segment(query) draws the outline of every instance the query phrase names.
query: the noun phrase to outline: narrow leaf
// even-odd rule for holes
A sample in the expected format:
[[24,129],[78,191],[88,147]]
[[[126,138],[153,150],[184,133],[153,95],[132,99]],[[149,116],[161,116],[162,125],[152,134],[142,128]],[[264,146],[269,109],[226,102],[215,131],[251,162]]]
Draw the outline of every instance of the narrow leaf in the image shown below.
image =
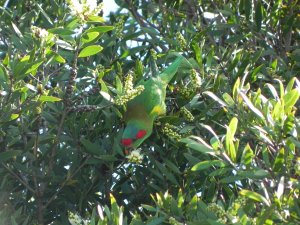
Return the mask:
[[54,102],[61,101],[61,99],[57,97],[51,96],[41,95],[43,96],[40,96],[39,100],[42,102]]
[[285,112],[289,112],[291,108],[295,105],[299,98],[300,93],[299,92],[297,89],[294,89],[290,91],[283,97],[284,101]]
[[213,166],[221,167],[225,166],[225,163],[223,161],[219,160],[210,160],[206,161],[203,161],[198,163],[191,168],[192,171],[198,171],[203,170],[209,168]]
[[10,151],[1,152],[0,155],[0,163],[2,163],[12,158],[17,156],[17,155],[21,154],[22,151],[16,150],[8,150]]
[[246,197],[262,203],[266,204],[268,207],[270,204],[267,200],[266,198],[259,194],[255,192],[243,189],[243,191],[242,189],[239,193],[244,196]]
[[91,28],[84,32],[84,34],[86,34],[92,32],[104,33],[114,29],[114,27],[112,26],[99,26]]
[[261,0],[259,0],[256,5],[255,14],[255,19],[257,30],[258,31],[262,30],[261,29],[262,19],[263,10],[261,2]]
[[242,97],[244,101],[251,110],[258,116],[262,119],[264,120],[265,119],[262,113],[255,107],[247,96],[242,92],[239,93],[241,97]]
[[93,143],[86,139],[81,139],[80,141],[84,147],[84,148],[86,151],[87,152],[91,154],[99,156],[101,152],[100,150],[100,146],[94,143]]
[[49,32],[53,34],[64,35],[70,35],[74,34],[74,31],[70,29],[59,27],[58,28],[54,28],[47,30]]
[[213,149],[210,147],[195,141],[189,138],[183,138],[185,139],[181,139],[180,141],[187,144],[187,148],[188,147],[195,150],[205,154],[213,154],[215,153]]
[[206,91],[202,93],[205,94],[209,96],[221,105],[221,106],[226,107],[227,107],[227,104],[213,93],[209,91]]

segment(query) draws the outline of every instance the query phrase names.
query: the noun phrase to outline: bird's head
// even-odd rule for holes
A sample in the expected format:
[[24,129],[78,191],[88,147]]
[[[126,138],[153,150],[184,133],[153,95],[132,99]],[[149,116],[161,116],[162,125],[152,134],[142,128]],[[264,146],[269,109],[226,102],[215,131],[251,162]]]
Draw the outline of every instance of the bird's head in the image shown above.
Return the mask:
[[148,127],[146,126],[147,125],[137,121],[133,121],[128,123],[123,133],[121,142],[124,147],[129,148],[136,148],[140,145],[141,145],[144,140],[150,136],[152,131],[152,127]]

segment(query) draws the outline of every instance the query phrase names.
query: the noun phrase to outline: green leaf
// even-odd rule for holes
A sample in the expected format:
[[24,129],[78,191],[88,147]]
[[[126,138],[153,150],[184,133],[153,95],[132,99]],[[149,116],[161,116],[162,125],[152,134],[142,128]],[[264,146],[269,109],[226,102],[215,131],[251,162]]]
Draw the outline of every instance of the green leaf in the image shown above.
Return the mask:
[[181,173],[177,165],[174,164],[174,163],[167,159],[164,159],[164,161],[168,168],[169,168],[176,174],[181,174]]
[[86,43],[92,42],[94,40],[99,36],[99,33],[97,32],[88,32],[90,33],[86,33],[81,36],[81,42]]
[[149,220],[151,221],[149,223],[148,221],[146,225],[158,225],[162,224],[165,220],[167,218],[163,217],[152,217],[154,218]]
[[238,77],[233,87],[232,95],[234,100],[237,101],[238,100],[238,96],[240,85],[240,78]]
[[227,130],[226,139],[227,137],[229,141],[233,141],[233,139],[237,129],[238,119],[235,117],[233,117],[230,122],[228,127]]
[[298,89],[294,89],[290,91],[286,94],[285,94],[283,98],[284,102],[285,112],[288,113],[296,103],[298,101],[300,94],[300,93]]
[[142,207],[148,211],[151,212],[156,212],[159,210],[154,207],[150,205],[142,204]]
[[12,158],[13,158],[22,153],[22,151],[16,150],[8,150],[10,151],[1,152],[0,155],[0,163],[2,163]]
[[87,30],[82,34],[86,34],[92,32],[104,33],[110,31],[114,29],[114,27],[112,26],[99,26],[91,28]]
[[58,39],[56,40],[55,41],[56,45],[60,47],[61,48],[68,50],[74,50],[74,49],[71,44],[63,40]]
[[53,25],[53,23],[49,16],[48,15],[44,10],[40,4],[36,4],[36,5],[39,9],[44,17],[46,18],[47,22],[51,25]]
[[277,58],[276,60],[275,58],[271,64],[271,68],[274,70],[276,70],[278,62]]
[[165,177],[175,185],[178,185],[178,182],[173,174],[170,172],[169,171],[163,164],[156,161],[155,164],[156,162],[157,167],[161,172],[161,173],[165,175]]
[[243,177],[249,179],[262,179],[270,176],[269,172],[262,169],[258,169],[256,170],[242,171],[238,171],[237,175],[241,177]]
[[84,147],[84,148],[86,151],[86,152],[91,154],[94,155],[100,156],[101,154],[101,147],[97,144],[93,143],[86,139],[82,138],[80,141]]
[[202,51],[200,47],[198,42],[194,42],[193,40],[192,45],[192,47],[195,55],[196,57],[197,62],[200,67],[202,67],[202,57],[201,55]]
[[262,113],[254,106],[249,98],[242,92],[239,93],[240,95],[243,99],[246,104],[250,109],[251,110],[260,118],[264,120],[265,120],[265,119]]
[[291,91],[292,90],[296,80],[297,80],[294,76],[288,83],[286,87],[286,91],[285,89],[286,93],[287,93]]
[[236,150],[234,144],[234,136],[236,132],[238,121],[238,120],[235,116],[230,122],[228,128],[227,126],[226,141],[225,139],[226,145],[226,152],[230,157],[231,160],[234,161],[236,160]]
[[104,91],[100,91],[100,93],[104,99],[110,102],[113,102],[113,99],[109,93]]
[[255,68],[251,74],[251,78],[253,82],[257,80],[257,75],[265,65],[263,64]]
[[6,73],[2,65],[0,65],[0,82],[6,82],[8,78]]
[[208,145],[202,144],[193,140],[189,138],[184,138],[179,141],[185,143],[186,143],[188,147],[202,153],[206,154],[210,154],[215,155],[215,151]]
[[256,5],[255,14],[255,19],[257,30],[258,31],[262,30],[261,29],[262,19],[263,12],[263,8],[262,5],[261,0],[258,0]]
[[229,94],[225,92],[222,96],[226,103],[231,107],[232,107],[236,104],[235,103],[233,99]]
[[284,87],[282,81],[278,79],[273,79],[279,83],[280,91],[280,98],[282,99],[284,95]]
[[102,23],[106,22],[104,18],[99,16],[90,16],[89,15],[88,20],[87,22],[98,23]]
[[285,162],[284,155],[285,151],[284,148],[281,148],[277,154],[277,155],[274,162],[273,166],[273,170],[276,172],[280,172],[284,170],[285,170]]
[[241,160],[242,163],[247,166],[250,166],[253,159],[254,155],[253,151],[248,143],[247,144],[246,146],[245,146]]
[[213,93],[209,91],[206,91],[202,93],[205,94],[209,96],[214,100],[220,104],[221,106],[226,107],[227,107],[227,104]]
[[266,198],[259,194],[255,192],[243,189],[244,190],[242,190],[238,193],[248,198],[256,201],[259,202],[266,204],[268,207],[270,204],[267,200]]
[[18,118],[19,118],[20,115],[18,114],[13,114],[15,113],[11,114],[10,119],[10,120],[14,120]]
[[17,35],[21,38],[24,38],[21,32],[17,26],[12,22],[12,26]]
[[225,166],[225,163],[223,161],[219,160],[210,160],[206,161],[203,161],[198,163],[191,168],[192,171],[198,171],[206,169],[212,167],[212,166],[223,167]]
[[71,35],[75,33],[73,30],[65,28],[59,27],[60,28],[56,28],[48,29],[47,31],[53,34],[64,35]]
[[268,83],[264,85],[267,86],[272,94],[274,98],[274,99],[278,99],[279,97],[277,92],[274,86]]
[[98,53],[103,49],[100,45],[92,45],[90,46],[89,46],[81,50],[81,52],[80,52],[78,57],[86,57],[97,54]]
[[51,96],[50,96],[43,95],[39,97],[39,100],[42,102],[54,102],[61,101],[61,99],[57,97]]
[[54,54],[54,60],[58,62],[59,63],[65,63],[66,61],[62,56],[58,54]]
[[250,18],[250,17],[252,9],[252,1],[246,0],[244,2],[244,7],[246,18],[249,22]]
[[39,60],[38,61],[33,63],[31,67],[30,65],[30,69],[29,67],[25,72],[25,74],[28,74],[34,72],[38,69],[41,64],[42,66],[43,60],[41,60],[43,59]]

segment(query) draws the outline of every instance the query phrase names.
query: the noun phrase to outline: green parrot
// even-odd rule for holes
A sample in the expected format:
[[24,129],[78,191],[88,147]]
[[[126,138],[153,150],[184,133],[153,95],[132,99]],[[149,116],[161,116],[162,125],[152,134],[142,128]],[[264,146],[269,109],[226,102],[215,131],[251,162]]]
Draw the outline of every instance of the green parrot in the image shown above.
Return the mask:
[[172,64],[161,73],[156,76],[149,79],[140,81],[138,84],[144,86],[144,89],[142,93],[127,103],[127,109],[124,115],[124,119],[126,123],[126,127],[123,133],[121,142],[124,147],[131,148],[136,148],[143,143],[143,141],[151,135],[153,128],[153,124],[155,119],[160,115],[165,114],[166,110],[165,100],[166,98],[166,88],[168,84],[174,76],[178,70],[181,64],[185,58],[181,56],[176,59]]

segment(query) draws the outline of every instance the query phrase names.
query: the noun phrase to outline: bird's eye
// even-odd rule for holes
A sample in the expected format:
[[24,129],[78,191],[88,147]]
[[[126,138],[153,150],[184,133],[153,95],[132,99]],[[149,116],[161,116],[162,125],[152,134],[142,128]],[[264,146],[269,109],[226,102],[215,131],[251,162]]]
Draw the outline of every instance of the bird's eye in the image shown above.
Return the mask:
[[147,133],[147,131],[145,130],[139,130],[137,134],[136,135],[136,139],[140,139],[144,137]]
[[129,139],[122,139],[121,141],[122,145],[127,146],[127,147],[131,145],[132,143],[132,139],[128,138]]

